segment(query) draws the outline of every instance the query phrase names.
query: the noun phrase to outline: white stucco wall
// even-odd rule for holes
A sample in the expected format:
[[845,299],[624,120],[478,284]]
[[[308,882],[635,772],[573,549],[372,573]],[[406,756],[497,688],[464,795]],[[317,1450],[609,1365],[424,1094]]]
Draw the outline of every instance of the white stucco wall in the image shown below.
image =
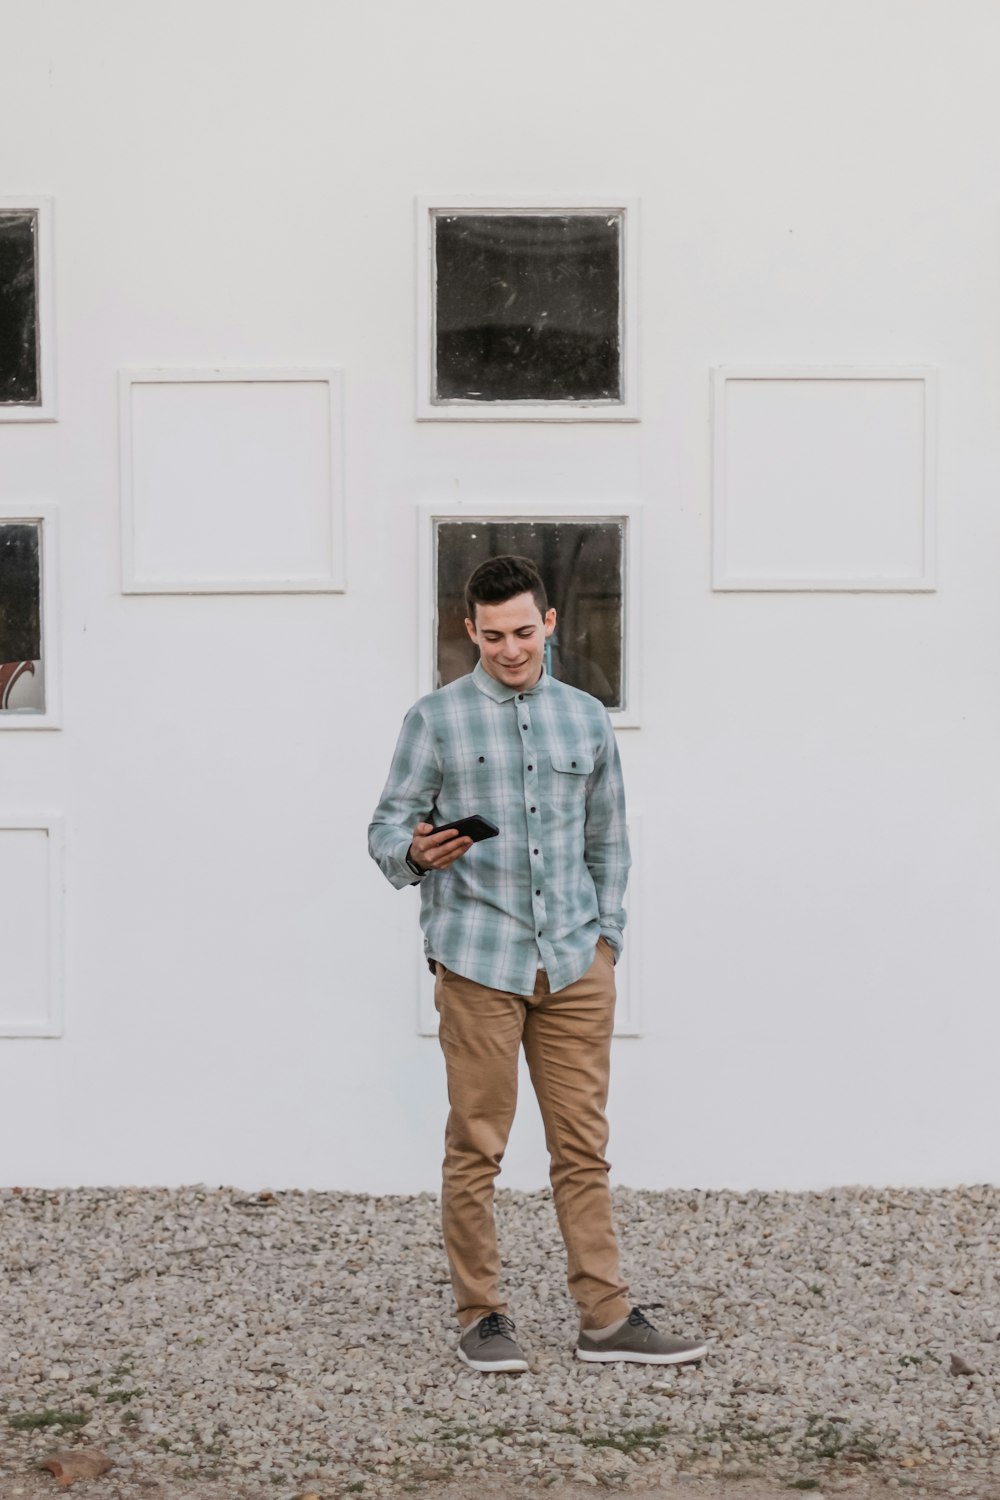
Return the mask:
[[[644,864],[630,900],[641,916],[643,1036],[615,1042],[611,1151],[615,1179],[636,1186],[820,1186],[832,1183],[950,1183],[1000,1178],[1000,923],[1000,689],[1000,357],[1000,11],[992,0],[514,0],[500,6],[436,0],[45,2],[0,10],[0,193],[54,198],[59,423],[0,426],[0,500],[60,506],[63,729],[0,734],[0,813],[54,812],[65,817],[65,1028],[61,1038],[0,1040],[0,1180],[41,1185],[205,1182],[403,1192],[436,1187],[446,1102],[438,1045],[415,1030],[419,960],[415,893],[394,894],[367,859],[364,836],[403,713],[417,693],[417,506],[446,500],[641,504],[641,727],[619,733],[632,803],[642,812]],[[117,371],[123,366],[342,366],[346,381],[347,584],[344,595],[122,596],[119,569]],[[641,198],[641,422],[633,425],[419,424],[414,420],[415,194],[631,194]],[[930,365],[939,371],[938,589],[924,593],[722,593],[711,590],[710,370],[717,363]],[[527,1091],[503,1181],[533,1188],[546,1180],[540,1129]]]

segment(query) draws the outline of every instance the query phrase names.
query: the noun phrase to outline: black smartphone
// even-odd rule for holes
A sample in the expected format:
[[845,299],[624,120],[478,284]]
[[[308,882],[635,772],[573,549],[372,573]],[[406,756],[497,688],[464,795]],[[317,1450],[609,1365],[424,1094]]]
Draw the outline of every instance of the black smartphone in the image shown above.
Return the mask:
[[441,832],[446,830],[453,831],[460,836],[469,837],[475,842],[498,836],[500,830],[496,825],[479,815],[473,815],[438,825],[434,831]]

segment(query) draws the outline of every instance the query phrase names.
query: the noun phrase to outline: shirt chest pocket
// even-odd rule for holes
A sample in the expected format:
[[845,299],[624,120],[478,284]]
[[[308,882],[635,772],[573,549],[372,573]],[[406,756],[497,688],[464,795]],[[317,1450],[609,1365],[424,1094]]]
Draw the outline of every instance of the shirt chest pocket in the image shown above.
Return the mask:
[[569,808],[584,801],[588,778],[594,770],[593,756],[584,752],[562,752],[550,754],[550,793],[554,807]]
[[457,759],[452,780],[454,797],[462,805],[463,813],[448,812],[450,816],[467,815],[483,811],[485,806],[493,806],[502,796],[499,765],[496,755],[485,751],[479,752],[468,752]]

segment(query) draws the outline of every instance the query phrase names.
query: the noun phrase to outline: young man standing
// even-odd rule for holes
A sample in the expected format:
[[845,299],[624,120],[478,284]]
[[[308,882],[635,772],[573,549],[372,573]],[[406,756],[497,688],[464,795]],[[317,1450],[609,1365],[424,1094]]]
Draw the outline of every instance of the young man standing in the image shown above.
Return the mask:
[[[443,1175],[442,1224],[461,1332],[458,1354],[470,1367],[490,1373],[528,1369],[499,1286],[500,1269],[493,1210],[494,1186],[515,1112],[519,1049],[523,1045],[543,1118],[557,1215],[567,1251],[569,1288],[580,1312],[577,1357],[592,1362],[684,1363],[704,1357],[705,1345],[660,1334],[630,1302],[621,1277],[608,1183],[606,1106],[615,997],[614,966],[623,943],[623,900],[630,862],[619,756],[608,714],[599,701],[545,673],[543,651],[557,621],[536,568],[525,558],[506,556],[483,562],[466,584],[467,629],[481,656],[472,673],[419,700],[406,716],[385,789],[369,829],[369,851],[394,887],[420,883],[426,955],[433,971],[450,1104]],[[448,821],[479,813],[500,828],[499,836],[476,843],[449,830]]]

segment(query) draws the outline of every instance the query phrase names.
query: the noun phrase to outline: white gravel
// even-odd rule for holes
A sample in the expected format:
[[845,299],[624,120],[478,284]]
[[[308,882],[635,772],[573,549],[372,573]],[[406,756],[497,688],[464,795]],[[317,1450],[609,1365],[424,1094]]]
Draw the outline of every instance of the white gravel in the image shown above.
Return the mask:
[[[566,1481],[580,1488],[644,1488],[693,1475],[765,1474],[776,1483],[834,1493],[877,1475],[895,1488],[986,1496],[1000,1475],[1000,1289],[996,1187],[919,1191],[834,1190],[820,1194],[615,1191],[616,1218],[634,1298],[664,1330],[709,1339],[711,1353],[701,1368],[589,1367],[572,1359],[576,1320],[564,1284],[564,1256],[548,1194],[499,1194],[498,1215],[513,1313],[532,1368],[523,1376],[482,1377],[459,1363],[435,1198],[185,1188],[0,1191],[0,1497],[33,1496],[32,1464],[59,1446],[100,1447],[116,1461],[112,1480],[187,1495],[373,1494],[503,1480],[510,1489]],[[25,1427],[45,1411],[86,1417],[83,1425]],[[81,1494],[114,1494],[111,1477],[81,1484]],[[953,1373],[952,1354],[977,1373]]]

